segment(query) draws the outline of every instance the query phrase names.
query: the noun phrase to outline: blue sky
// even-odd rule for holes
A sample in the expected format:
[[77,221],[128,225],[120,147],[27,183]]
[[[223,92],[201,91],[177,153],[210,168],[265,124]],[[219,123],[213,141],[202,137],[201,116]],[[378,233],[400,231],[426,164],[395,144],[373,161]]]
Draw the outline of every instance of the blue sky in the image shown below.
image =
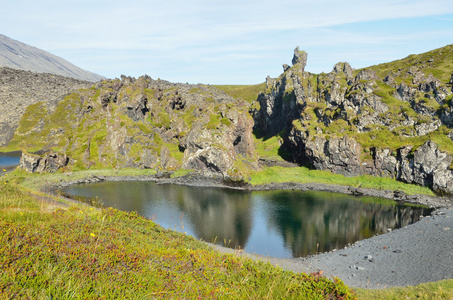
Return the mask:
[[0,33],[12,38],[53,53],[85,69],[110,78],[118,77],[123,74],[137,77],[146,74],[152,77],[177,82],[216,84],[254,84],[264,82],[266,76],[277,77],[282,71],[282,63],[290,64],[294,49],[297,45],[308,53],[307,71],[314,73],[330,72],[334,64],[340,61],[348,61],[353,68],[360,68],[405,57],[410,54],[421,53],[453,43],[453,6],[451,0],[382,0],[378,1],[358,0],[323,0],[319,1],[289,0],[270,1],[266,0],[192,1],[169,0],[165,1],[143,0],[74,0],[4,1],[0,14]]

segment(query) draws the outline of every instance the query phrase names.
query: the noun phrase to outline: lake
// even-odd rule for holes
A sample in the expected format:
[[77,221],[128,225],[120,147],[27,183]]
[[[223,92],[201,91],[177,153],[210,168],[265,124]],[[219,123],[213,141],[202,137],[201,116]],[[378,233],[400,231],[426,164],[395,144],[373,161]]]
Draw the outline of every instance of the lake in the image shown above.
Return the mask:
[[10,169],[18,166],[20,162],[21,154],[21,152],[19,151],[17,152],[12,152],[4,153],[0,152],[0,170],[6,169]]
[[85,202],[119,209],[125,211],[134,211],[164,227],[189,234],[199,239],[236,249],[243,249],[247,252],[274,257],[301,257],[342,248],[357,241],[387,232],[387,228],[394,229],[406,226],[419,220],[421,215],[428,215],[431,209],[397,204],[393,201],[378,198],[362,197],[324,192],[288,190],[270,191],[255,191],[251,192],[219,188],[194,187],[138,181],[104,182],[70,186],[63,189],[62,193]]

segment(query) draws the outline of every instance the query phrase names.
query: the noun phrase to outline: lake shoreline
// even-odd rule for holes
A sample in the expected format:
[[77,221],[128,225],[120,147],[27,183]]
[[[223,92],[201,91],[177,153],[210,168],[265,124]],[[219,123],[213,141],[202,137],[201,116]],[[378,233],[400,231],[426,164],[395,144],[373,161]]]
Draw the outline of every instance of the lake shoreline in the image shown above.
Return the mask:
[[283,183],[270,183],[254,186],[247,184],[228,181],[224,181],[222,177],[210,176],[205,176],[198,174],[193,174],[189,173],[188,175],[172,178],[155,175],[123,176],[100,176],[92,175],[80,180],[70,181],[63,181],[48,188],[53,190],[75,184],[81,184],[98,182],[103,181],[151,181],[160,184],[172,184],[203,187],[211,187],[233,189],[247,191],[286,190],[315,191],[320,191],[353,195],[358,197],[365,196],[383,198],[393,200],[400,204],[424,205],[433,208],[447,208],[453,206],[453,197],[432,196],[420,194],[412,195],[408,195],[401,191],[385,190],[366,188],[357,188],[349,186],[338,185],[318,183],[295,183],[291,182]]

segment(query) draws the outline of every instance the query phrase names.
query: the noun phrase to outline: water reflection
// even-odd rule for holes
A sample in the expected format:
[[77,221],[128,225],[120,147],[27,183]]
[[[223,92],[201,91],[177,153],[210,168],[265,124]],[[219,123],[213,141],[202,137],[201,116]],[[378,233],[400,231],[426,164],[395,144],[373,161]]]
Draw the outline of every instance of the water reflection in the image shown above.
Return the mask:
[[419,220],[421,214],[428,212],[424,209],[407,206],[395,205],[390,201],[383,200],[375,202],[379,199],[365,198],[359,200],[347,195],[319,192],[279,191],[262,194],[263,199],[269,204],[267,219],[273,227],[278,228],[286,247],[290,248],[294,256],[306,256],[318,252],[323,252],[341,248],[348,244],[370,237],[378,233],[384,233],[389,228],[393,229],[403,227]]
[[64,189],[65,193],[80,196],[85,199],[100,198],[105,206],[112,207],[127,211],[136,211],[140,214],[153,220],[162,226],[184,232],[207,241],[224,244],[232,248],[242,248],[249,252],[278,257],[299,257],[343,247],[347,244],[385,232],[387,228],[398,228],[417,221],[422,214],[426,214],[430,211],[422,208],[396,205],[391,201],[374,198],[364,198],[360,201],[353,196],[321,192],[279,191],[247,192],[224,189],[193,187],[170,185],[159,185],[147,182],[104,182],[100,183],[74,186]]
[[179,209],[184,212],[194,232],[196,237],[200,238],[207,241],[219,241],[233,248],[237,248],[242,247],[247,242],[251,229],[251,222],[252,204],[249,193],[240,192],[223,189],[186,188],[184,187],[175,189],[174,185],[165,185],[169,191],[177,190],[177,195],[173,195],[169,197],[170,202],[177,200]]

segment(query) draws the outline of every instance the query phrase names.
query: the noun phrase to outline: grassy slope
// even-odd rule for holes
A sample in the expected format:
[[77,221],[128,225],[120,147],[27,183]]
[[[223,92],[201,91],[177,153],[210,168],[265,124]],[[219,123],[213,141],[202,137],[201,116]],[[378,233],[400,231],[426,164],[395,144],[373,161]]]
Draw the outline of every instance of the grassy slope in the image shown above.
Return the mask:
[[254,299],[269,298],[320,299],[331,298],[351,299],[356,298],[341,281],[332,281],[321,277],[284,271],[269,264],[231,255],[220,254],[206,245],[189,236],[164,229],[152,222],[133,213],[126,213],[111,209],[95,209],[84,205],[71,203],[62,208],[48,203],[44,197],[36,196],[11,182],[15,180],[3,177],[0,189],[0,264],[0,299],[125,299],[175,298],[184,297],[189,299],[200,298]]
[[280,183],[286,182],[305,183],[309,183],[314,182],[319,183],[340,185],[353,186],[360,186],[363,188],[369,188],[389,190],[402,190],[409,194],[425,194],[433,196],[435,195],[429,188],[403,183],[390,178],[365,175],[353,177],[346,177],[342,175],[334,174],[327,171],[311,170],[305,167],[292,168],[276,167],[271,167],[257,172],[252,175],[252,179],[250,183],[254,185],[258,185],[271,182]]
[[215,85],[213,86],[224,92],[228,95],[233,97],[234,98],[240,98],[248,102],[248,103],[252,103],[257,97],[257,95],[265,91],[266,87],[266,86],[265,82],[260,84],[254,85]]
[[[425,65],[423,72],[427,75],[431,73],[443,83],[448,83],[453,69],[453,44],[427,52],[415,55],[414,54],[402,59],[387,63],[376,65],[369,68],[375,70],[380,77],[383,78],[391,71],[401,70],[405,72],[412,66],[416,66]],[[430,58],[434,61],[429,62]]]

